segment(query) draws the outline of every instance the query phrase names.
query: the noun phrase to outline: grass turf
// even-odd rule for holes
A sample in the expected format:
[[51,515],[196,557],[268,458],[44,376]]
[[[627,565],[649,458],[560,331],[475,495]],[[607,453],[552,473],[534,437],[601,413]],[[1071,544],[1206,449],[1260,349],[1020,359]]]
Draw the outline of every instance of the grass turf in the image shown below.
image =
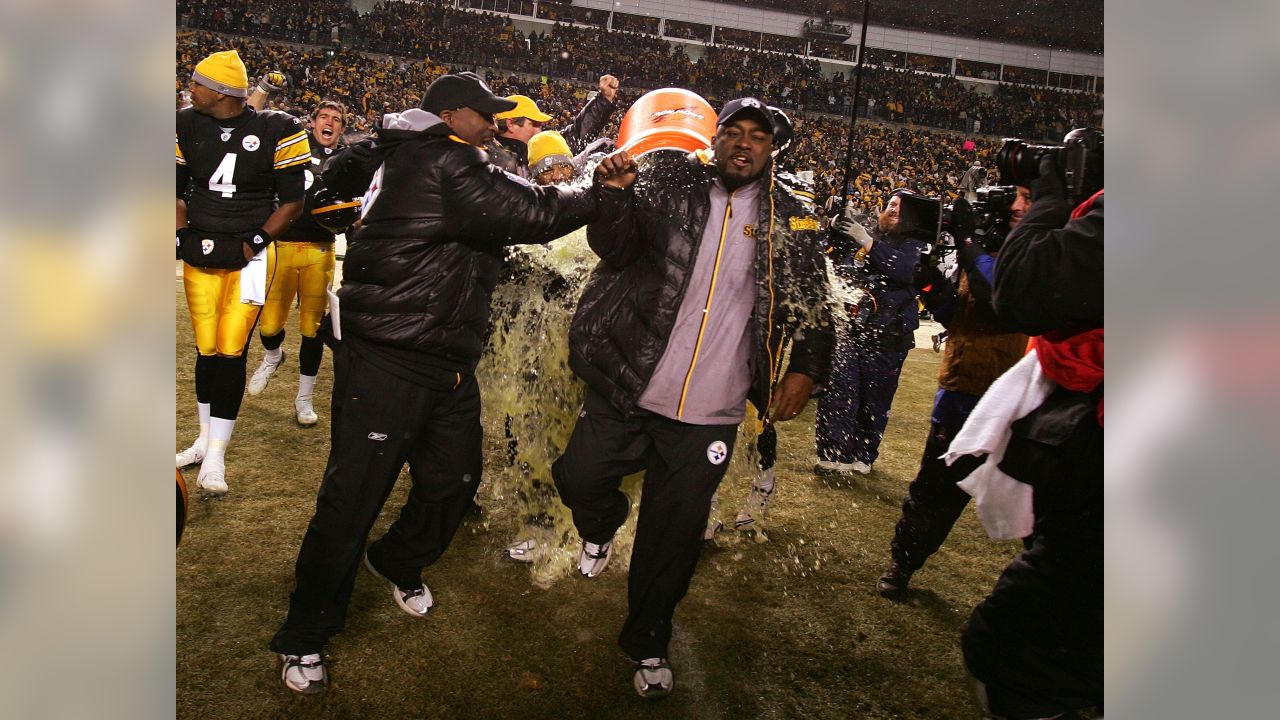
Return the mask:
[[[265,647],[285,614],[297,554],[327,457],[331,363],[327,352],[315,392],[321,424],[304,430],[294,422],[298,337],[292,323],[284,346],[290,357],[262,396],[246,397],[227,459],[229,495],[219,500],[194,500],[195,468],[184,471],[194,495],[184,540],[177,552],[177,715],[181,718],[649,718],[973,718],[957,639],[970,612],[1020,545],[989,541],[971,512],[966,512],[942,549],[916,577],[901,603],[880,598],[873,587],[888,558],[888,544],[926,435],[939,357],[928,348],[913,350],[907,361],[878,463],[872,476],[833,480],[812,475],[814,403],[798,419],[780,425],[777,488],[765,542],[729,530],[705,549],[689,593],[678,609],[671,656],[677,690],[662,702],[642,701],[631,688],[631,667],[614,643],[626,610],[625,557],[594,581],[564,576],[543,589],[533,583],[529,567],[504,560],[501,552],[516,531],[518,512],[512,497],[483,484],[478,497],[486,513],[465,523],[445,556],[423,574],[437,601],[429,618],[415,621],[396,607],[385,584],[360,570],[344,630],[326,649],[332,684],[322,696],[298,697],[280,683],[280,660]],[[179,278],[176,299],[176,431],[180,450],[195,436],[192,333]],[[749,487],[742,444],[721,488],[720,515],[729,526]],[[486,469],[504,463],[501,418],[486,409]],[[380,536],[403,502],[409,482],[404,474],[373,533]],[[248,363],[252,373],[263,353],[255,338]]]

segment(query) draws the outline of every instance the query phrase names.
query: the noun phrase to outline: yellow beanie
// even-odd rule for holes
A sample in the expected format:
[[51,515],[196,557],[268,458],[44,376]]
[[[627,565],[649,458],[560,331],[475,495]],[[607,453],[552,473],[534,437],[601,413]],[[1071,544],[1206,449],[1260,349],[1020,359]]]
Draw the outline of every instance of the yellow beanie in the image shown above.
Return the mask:
[[528,142],[529,164],[530,170],[535,175],[559,164],[573,165],[573,157],[570,149],[562,135],[556,131],[542,131],[532,136]]
[[213,53],[198,63],[193,73],[192,79],[199,84],[223,94],[241,98],[248,97],[248,77],[246,68],[235,49]]

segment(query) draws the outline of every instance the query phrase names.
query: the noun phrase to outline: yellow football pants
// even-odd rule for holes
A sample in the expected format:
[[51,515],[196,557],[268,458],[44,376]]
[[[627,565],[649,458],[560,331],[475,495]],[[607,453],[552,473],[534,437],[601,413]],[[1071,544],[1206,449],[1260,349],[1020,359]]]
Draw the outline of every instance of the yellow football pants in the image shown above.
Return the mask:
[[274,277],[262,310],[260,331],[263,336],[274,336],[284,329],[296,296],[299,304],[299,333],[305,337],[315,337],[328,303],[327,291],[332,282],[335,266],[333,242],[285,242],[277,241],[274,245],[277,254]]
[[[240,270],[196,268],[184,262],[184,286],[199,354],[209,356],[237,357],[244,351],[262,306],[241,302]],[[276,255],[274,243],[267,247],[267,287],[270,296]]]

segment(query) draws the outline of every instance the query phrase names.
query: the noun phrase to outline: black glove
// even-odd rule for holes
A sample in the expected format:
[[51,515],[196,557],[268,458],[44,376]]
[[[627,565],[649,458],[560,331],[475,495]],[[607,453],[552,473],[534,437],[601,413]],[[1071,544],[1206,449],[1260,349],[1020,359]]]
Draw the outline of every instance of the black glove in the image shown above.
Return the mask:
[[249,247],[254,256],[272,242],[272,238],[268,232],[261,228],[248,234],[243,240],[245,244]]
[[1053,153],[1046,153],[1041,159],[1039,165],[1039,177],[1031,182],[1032,197],[1033,201],[1048,196],[1059,198],[1065,201],[1066,197],[1066,189],[1058,169],[1056,157]]
[[211,269],[242,269],[247,263],[243,249],[245,243],[236,237],[220,236],[210,236],[189,228],[178,234],[179,255],[186,263],[198,268]]
[[975,229],[975,219],[971,204],[964,197],[955,200],[952,207],[950,233],[958,244],[971,237]]

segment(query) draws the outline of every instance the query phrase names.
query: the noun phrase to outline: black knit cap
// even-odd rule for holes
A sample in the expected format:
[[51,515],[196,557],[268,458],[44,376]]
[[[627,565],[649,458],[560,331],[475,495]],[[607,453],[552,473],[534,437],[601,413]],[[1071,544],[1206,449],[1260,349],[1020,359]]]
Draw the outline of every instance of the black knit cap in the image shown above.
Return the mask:
[[470,72],[463,72],[455,74],[446,74],[432,82],[425,92],[420,106],[423,110],[437,114],[445,110],[454,110],[466,107],[490,115],[510,110],[516,108],[516,103],[495,95],[486,83],[475,74]]

